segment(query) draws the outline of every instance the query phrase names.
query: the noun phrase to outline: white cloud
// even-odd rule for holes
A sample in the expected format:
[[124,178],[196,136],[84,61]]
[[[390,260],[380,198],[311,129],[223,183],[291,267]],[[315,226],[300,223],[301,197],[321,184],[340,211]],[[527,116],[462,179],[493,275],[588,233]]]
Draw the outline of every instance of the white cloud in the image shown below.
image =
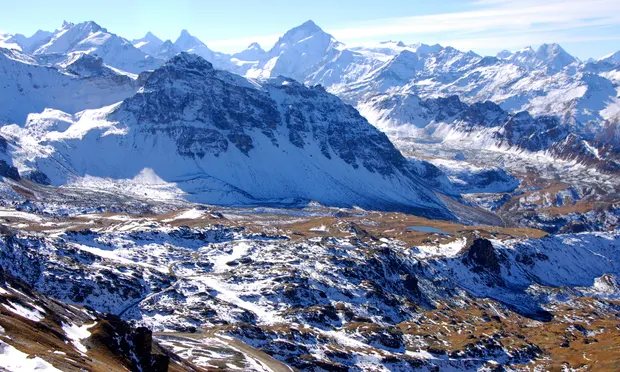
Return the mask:
[[519,1],[507,0],[480,0],[473,4],[480,6],[484,5],[480,9],[469,11],[376,20],[362,23],[352,27],[330,30],[335,37],[345,41],[358,39],[423,34],[460,33],[486,33],[515,31],[532,31],[540,28],[571,29],[589,27],[596,27],[620,24],[620,0],[593,0],[589,1],[577,0],[548,0],[544,3],[528,0]]

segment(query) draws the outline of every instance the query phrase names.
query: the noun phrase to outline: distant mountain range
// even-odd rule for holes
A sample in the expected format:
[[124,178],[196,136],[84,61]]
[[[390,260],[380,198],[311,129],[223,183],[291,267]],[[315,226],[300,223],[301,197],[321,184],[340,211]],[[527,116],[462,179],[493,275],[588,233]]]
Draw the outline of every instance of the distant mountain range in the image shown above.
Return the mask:
[[[386,42],[373,46],[348,48],[311,21],[287,31],[269,51],[254,43],[234,56],[216,52],[184,29],[175,41],[163,41],[151,33],[131,42],[90,21],[78,24],[66,23],[53,32],[39,31],[30,37],[3,34],[1,38],[0,65],[8,78],[0,90],[2,101],[12,103],[0,109],[0,123],[9,125],[0,130],[13,146],[6,161],[25,175],[42,172],[51,183],[59,185],[86,175],[129,179],[147,168],[204,202],[233,204],[238,203],[287,202],[315,199],[332,205],[375,207],[404,210],[412,208],[424,214],[451,218],[451,212],[432,192],[458,197],[457,190],[437,168],[425,162],[406,161],[382,133],[375,131],[354,109],[327,93],[332,93],[358,109],[369,122],[392,136],[403,135],[442,141],[459,140],[458,146],[495,146],[547,152],[565,159],[579,159],[606,171],[619,171],[620,65],[618,53],[596,61],[580,62],[555,43],[486,57],[439,45]],[[124,162],[125,156],[149,161]],[[309,187],[308,176],[318,182]]]

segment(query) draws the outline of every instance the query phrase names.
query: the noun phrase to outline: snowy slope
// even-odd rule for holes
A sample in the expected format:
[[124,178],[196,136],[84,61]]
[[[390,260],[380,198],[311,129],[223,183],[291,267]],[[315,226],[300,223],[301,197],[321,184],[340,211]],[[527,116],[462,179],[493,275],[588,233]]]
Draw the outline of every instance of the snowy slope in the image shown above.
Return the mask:
[[143,38],[137,39],[132,40],[132,45],[147,54],[153,56],[159,51],[164,42],[156,36],[149,31]]
[[214,61],[214,52],[210,49],[201,41],[197,38],[193,36],[186,30],[182,30],[180,35],[174,43],[175,46],[181,50],[190,53],[195,54],[200,56],[208,61]]
[[247,47],[244,51],[233,54],[231,57],[240,61],[259,61],[266,57],[266,53],[259,44],[254,42]]
[[5,78],[0,86],[0,100],[4,103],[0,108],[0,123],[23,125],[29,113],[39,113],[48,108],[58,109],[71,114],[90,108],[96,108],[117,102],[133,94],[138,89],[135,81],[128,77],[114,72],[103,65],[100,59],[90,56],[75,59],[68,65],[64,71],[58,68],[38,65],[36,59],[14,50],[0,49],[0,71]]
[[21,47],[16,41],[13,35],[7,33],[0,30],[0,48],[13,49],[20,50],[21,52]]

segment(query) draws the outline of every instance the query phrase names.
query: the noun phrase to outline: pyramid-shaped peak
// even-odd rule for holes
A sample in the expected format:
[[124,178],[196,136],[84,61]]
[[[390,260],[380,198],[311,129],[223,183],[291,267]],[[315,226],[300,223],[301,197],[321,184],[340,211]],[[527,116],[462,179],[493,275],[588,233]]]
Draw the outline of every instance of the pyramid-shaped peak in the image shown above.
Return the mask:
[[538,48],[537,52],[540,54],[568,54],[560,45],[555,43],[550,43],[552,44],[543,44]]
[[247,49],[252,50],[262,50],[262,47],[256,42],[252,42],[247,48]]
[[314,21],[310,20],[309,20],[297,27],[297,28],[309,30],[313,30],[315,32],[322,31],[322,30]]
[[134,44],[136,42],[152,42],[156,44],[161,44],[163,41],[151,32],[149,30],[143,38],[134,40]]
[[152,33],[153,32],[148,31],[144,37],[143,39],[148,40],[160,40],[157,36]]
[[180,35],[174,43],[178,47],[183,50],[187,50],[198,47],[204,45],[204,43],[194,36],[189,33],[187,29],[183,29]]
[[511,57],[513,53],[510,51],[506,49],[497,53],[496,57],[501,59],[505,59]]
[[95,32],[99,31],[103,31],[106,32],[106,30],[94,21],[90,20],[92,21],[88,21],[78,25],[83,27],[88,28]]
[[298,41],[306,37],[319,33],[324,33],[324,31],[311,20],[309,20],[304,23],[287,31],[283,37],[285,39],[294,39],[294,41]]

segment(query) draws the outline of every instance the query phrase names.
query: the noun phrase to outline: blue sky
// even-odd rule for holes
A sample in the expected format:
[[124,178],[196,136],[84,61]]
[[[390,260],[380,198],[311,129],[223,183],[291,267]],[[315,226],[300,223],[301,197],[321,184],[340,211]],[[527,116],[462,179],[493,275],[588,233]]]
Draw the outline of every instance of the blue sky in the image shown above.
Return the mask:
[[184,0],[151,1],[135,0],[77,1],[71,0],[30,0],[6,2],[0,15],[0,29],[10,33],[33,34],[37,29],[52,30],[58,28],[64,19],[75,23],[92,19],[110,31],[130,39],[142,37],[149,30],[163,39],[175,39],[182,29],[187,29],[216,51],[233,52],[244,49],[251,41],[257,41],[267,50],[287,30],[310,19],[341,41],[349,45],[361,45],[387,40],[401,40],[407,43],[438,43],[484,54],[493,54],[504,49],[517,50],[529,45],[536,46],[543,43],[558,42],[570,53],[580,58],[599,57],[620,50],[620,0],[458,0],[428,1],[396,0],[316,0],[312,1],[256,0],[214,1]]

